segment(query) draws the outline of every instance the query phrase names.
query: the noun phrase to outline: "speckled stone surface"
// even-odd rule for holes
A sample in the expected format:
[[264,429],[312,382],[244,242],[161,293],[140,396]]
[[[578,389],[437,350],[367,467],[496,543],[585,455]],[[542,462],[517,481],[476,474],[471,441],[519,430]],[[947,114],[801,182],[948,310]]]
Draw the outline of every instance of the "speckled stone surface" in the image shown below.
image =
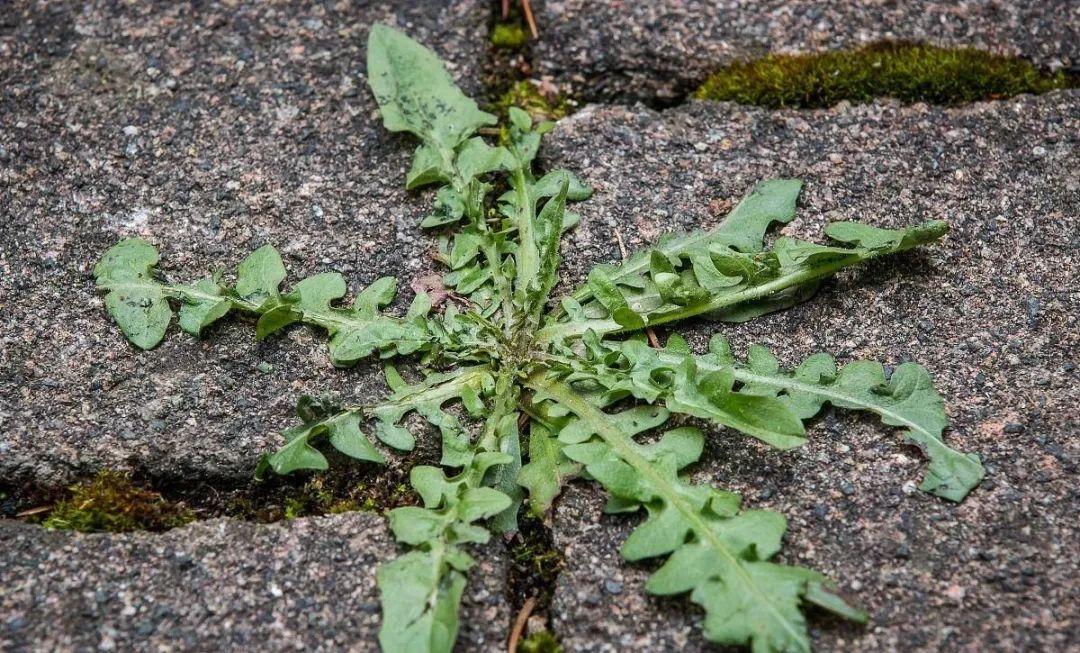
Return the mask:
[[[0,647],[5,651],[163,651],[254,650],[377,651],[379,607],[373,566],[391,556],[396,547],[381,518],[370,514],[355,513],[260,525],[216,518],[161,534],[89,535],[58,532],[10,522],[0,522],[0,549],[4,550],[0,574]],[[506,625],[511,618],[503,591],[506,569],[498,546],[485,550],[471,579],[463,609],[459,651],[503,651]]]
[[[569,271],[579,279],[595,261],[617,259],[616,229],[632,250],[667,232],[714,225],[757,180],[786,175],[806,180],[796,217],[783,233],[817,239],[826,222],[849,219],[895,228],[931,218],[947,219],[953,230],[942,244],[843,275],[801,306],[741,325],[691,324],[682,330],[700,352],[711,333],[726,332],[738,353],[754,341],[769,346],[788,367],[818,350],[833,353],[842,362],[868,357],[892,365],[911,359],[930,369],[950,415],[949,443],[982,456],[989,476],[960,506],[914,491],[925,465],[916,449],[901,444],[898,431],[841,411],[828,411],[811,425],[809,444],[789,453],[771,451],[749,438],[713,429],[696,477],[743,493],[747,506],[779,509],[790,522],[783,559],[819,569],[836,580],[845,595],[871,612],[873,621],[862,629],[811,614],[817,651],[1068,651],[1080,646],[1080,557],[1076,517],[1080,504],[1077,487],[1080,317],[1080,175],[1080,92],[1059,93],[949,109],[887,103],[804,112],[771,112],[724,104],[694,103],[659,113],[641,108],[590,107],[558,124],[544,153],[547,163],[576,168],[598,192],[576,208],[585,218],[567,240]],[[601,491],[576,483],[558,502],[553,534],[567,561],[554,600],[555,628],[568,651],[704,651],[699,609],[683,599],[648,599],[641,590],[649,565],[622,563],[616,551],[636,520],[601,516]]]
[[945,46],[971,46],[1029,58],[1038,65],[1050,68],[1080,66],[1080,4],[1058,0],[964,0],[960,2],[871,0],[866,2],[790,0],[751,1],[747,0],[662,0],[647,2],[600,2],[592,0],[547,0],[538,14],[541,38],[533,47],[533,64],[539,74],[573,84],[575,94],[591,101],[616,98],[670,101],[693,89],[714,69],[732,61],[760,56],[769,52],[801,52],[859,45],[881,39],[919,40]]
[[178,281],[194,281],[219,266],[232,271],[245,254],[269,241],[283,251],[291,283],[309,274],[338,269],[355,291],[384,273],[398,277],[407,296],[409,281],[429,268],[434,241],[416,228],[431,198],[403,190],[413,142],[382,129],[363,73],[369,25],[387,21],[435,48],[470,92],[478,90],[489,13],[485,2],[421,1],[347,3],[15,3],[0,11],[0,428],[0,477],[8,482],[61,483],[104,467],[133,469],[158,478],[248,479],[259,454],[279,443],[278,429],[290,424],[296,397],[306,392],[335,391],[352,400],[384,392],[375,364],[346,373],[331,368],[321,334],[301,328],[257,344],[252,325],[233,318],[213,327],[201,342],[172,328],[160,348],[146,353],[133,349],[105,313],[90,272],[102,252],[123,237],[140,236],[160,246],[163,274]]

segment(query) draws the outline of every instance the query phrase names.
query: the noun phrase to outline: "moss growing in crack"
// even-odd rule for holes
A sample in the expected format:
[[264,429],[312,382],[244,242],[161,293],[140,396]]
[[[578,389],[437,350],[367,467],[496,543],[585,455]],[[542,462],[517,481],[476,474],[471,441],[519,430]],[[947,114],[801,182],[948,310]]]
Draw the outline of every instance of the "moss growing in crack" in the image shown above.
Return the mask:
[[283,518],[287,520],[306,516],[352,512],[378,512],[378,506],[373,491],[362,482],[349,487],[343,487],[337,480],[324,475],[316,475],[299,488],[295,495],[286,497],[283,503]]
[[508,597],[514,607],[520,609],[529,597],[536,600],[535,613],[543,613],[550,605],[557,579],[564,566],[562,554],[554,545],[551,532],[541,520],[529,514],[523,514],[519,522],[519,530],[517,536],[511,541],[509,550],[512,561],[508,586]]
[[715,73],[693,94],[696,99],[728,101],[774,108],[787,107],[813,108],[830,106],[844,100],[863,104],[879,97],[893,97],[905,102],[921,101],[936,104],[953,104],[1010,97],[1024,93],[1040,93],[1076,85],[1078,81],[1062,72],[1051,74],[1042,73],[1026,60],[996,55],[972,48],[947,48],[904,42],[881,42],[856,49],[801,55],[770,55],[758,60],[734,64]]
[[517,653],[562,653],[563,649],[554,635],[548,631],[540,631],[529,635],[528,637],[520,642],[517,648]]
[[537,577],[546,579],[556,576],[562,567],[562,558],[559,552],[551,548],[547,542],[528,542],[515,550],[513,555],[515,562],[527,571]]
[[539,88],[537,84],[529,80],[521,80],[511,85],[495,102],[491,109],[500,116],[506,116],[511,107],[518,107],[528,112],[535,122],[552,121],[559,120],[572,112],[573,102],[564,95],[556,93],[546,93]]
[[491,33],[491,41],[494,46],[498,48],[513,49],[520,49],[528,42],[528,34],[525,28],[521,24],[515,23],[498,23],[494,27]]
[[48,528],[89,532],[128,532],[138,530],[162,531],[189,523],[195,519],[195,514],[183,504],[169,501],[156,492],[136,486],[128,474],[105,470],[91,480],[72,487],[70,498],[56,504],[42,524]]

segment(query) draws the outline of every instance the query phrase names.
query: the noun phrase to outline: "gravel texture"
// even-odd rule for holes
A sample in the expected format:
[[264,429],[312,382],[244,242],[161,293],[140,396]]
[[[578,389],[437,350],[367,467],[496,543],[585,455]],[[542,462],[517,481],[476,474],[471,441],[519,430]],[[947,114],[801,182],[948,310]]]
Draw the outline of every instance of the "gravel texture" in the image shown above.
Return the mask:
[[[751,439],[715,429],[695,476],[743,493],[748,506],[779,509],[790,521],[784,559],[821,570],[838,582],[843,593],[870,611],[873,621],[863,629],[812,614],[813,636],[820,651],[1048,651],[1080,648],[1080,552],[1077,528],[1078,403],[1080,200],[1080,93],[1074,91],[950,109],[884,103],[819,111],[770,112],[725,104],[694,103],[659,113],[643,108],[591,107],[559,123],[544,154],[548,164],[579,169],[598,192],[576,208],[585,217],[567,245],[570,273],[580,279],[594,261],[618,259],[615,230],[633,250],[670,231],[713,226],[757,180],[788,175],[806,180],[797,216],[783,233],[816,239],[828,221],[854,220],[895,228],[931,218],[947,219],[953,230],[941,245],[845,274],[806,304],[741,325],[692,324],[683,329],[699,352],[711,333],[725,332],[738,353],[756,341],[773,349],[788,367],[817,351],[832,352],[842,362],[868,357],[892,365],[911,359],[930,369],[953,423],[946,437],[955,447],[982,455],[989,478],[959,506],[915,491],[925,463],[916,449],[901,444],[896,430],[850,414],[829,410],[811,427],[809,444],[788,454],[768,450]],[[554,536],[567,561],[554,600],[555,627],[568,651],[707,651],[699,630],[700,610],[685,600],[645,598],[642,587],[649,565],[625,565],[616,552],[636,520],[601,516],[601,491],[575,483],[557,505]]]
[[635,99],[668,103],[696,87],[712,70],[729,62],[775,52],[793,53],[853,46],[883,39],[919,40],[946,46],[973,46],[1000,53],[1023,56],[1044,67],[1055,68],[1080,65],[1080,4],[1055,0],[965,0],[958,2],[872,0],[868,2],[789,0],[748,1],[662,0],[651,2],[598,2],[591,0],[547,0],[537,16],[542,38],[533,46],[533,65],[538,73],[572,84],[576,95],[588,100]]
[[[162,534],[88,535],[57,532],[10,522],[0,522],[0,547],[5,553],[0,573],[0,649],[6,651],[167,651],[251,650],[376,651],[379,609],[373,566],[391,555],[396,546],[379,516],[355,513],[291,521],[274,525],[258,525],[222,519],[206,521]],[[470,577],[459,638],[459,651],[502,651],[511,611],[504,597],[505,568],[501,555],[490,549]]]
[[344,272],[353,292],[385,273],[399,278],[407,300],[409,280],[427,270],[434,242],[416,228],[431,199],[402,190],[413,143],[382,129],[363,74],[367,31],[375,21],[394,24],[436,49],[469,91],[477,91],[486,40],[488,8],[483,2],[417,1],[355,3],[17,3],[0,12],[0,236],[0,477],[8,482],[62,483],[100,468],[131,468],[156,478],[247,479],[259,455],[279,442],[278,430],[292,422],[292,405],[303,392],[334,390],[353,400],[384,392],[375,364],[347,374],[331,368],[321,334],[299,327],[263,343],[255,342],[253,325],[231,317],[198,341],[173,328],[157,351],[136,352],[106,315],[90,273],[103,250],[124,237],[141,236],[160,246],[163,273],[177,281],[194,281],[219,266],[232,271],[245,254],[269,241],[283,251],[292,282],[311,273],[333,270]]

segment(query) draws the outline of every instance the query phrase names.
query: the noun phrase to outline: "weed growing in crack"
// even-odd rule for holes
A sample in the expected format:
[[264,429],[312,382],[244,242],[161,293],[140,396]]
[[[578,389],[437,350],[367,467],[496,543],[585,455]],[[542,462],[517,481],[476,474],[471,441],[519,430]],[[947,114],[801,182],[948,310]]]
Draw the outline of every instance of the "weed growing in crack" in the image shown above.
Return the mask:
[[[801,183],[793,179],[761,182],[714,230],[670,236],[620,263],[593,268],[587,283],[549,307],[558,272],[560,236],[579,220],[566,203],[587,198],[590,190],[569,171],[533,172],[541,137],[554,126],[513,107],[500,143],[494,146],[474,134],[496,121],[460,92],[432,52],[388,27],[376,26],[368,44],[368,77],[388,130],[410,132],[420,140],[405,186],[438,186],[434,210],[420,225],[438,231],[443,290],[462,300],[435,312],[431,295],[419,293],[403,316],[383,312],[395,295],[395,279],[378,278],[345,307],[346,283],[336,272],[314,275],[281,292],[286,273],[276,249],[264,246],[242,262],[231,285],[216,275],[191,284],[164,283],[156,277],[157,250],[144,240],[126,239],[109,250],[94,270],[108,310],[134,345],[150,349],[164,337],[176,304],[182,330],[195,334],[233,310],[255,315],[260,339],[298,321],[327,330],[329,356],[340,367],[367,357],[412,357],[418,369],[413,383],[387,365],[385,375],[391,394],[385,400],[344,407],[326,399],[300,398],[297,410],[301,423],[285,432],[285,445],[259,462],[258,475],[327,469],[326,446],[358,460],[382,464],[389,449],[412,450],[415,437],[401,422],[414,412],[439,429],[442,441],[441,466],[415,466],[409,478],[423,505],[390,509],[389,526],[409,551],[377,571],[383,609],[380,642],[386,652],[451,651],[457,634],[459,605],[473,559],[467,550],[498,532],[515,531],[521,505],[542,516],[569,478],[596,480],[610,493],[608,512],[647,514],[620,549],[626,560],[665,558],[646,586],[654,594],[686,594],[705,609],[704,637],[765,652],[809,650],[803,605],[812,604],[859,622],[867,617],[837,596],[829,579],[810,569],[770,562],[779,550],[787,521],[774,511],[743,509],[740,495],[691,481],[681,473],[702,454],[705,433],[693,427],[670,428],[645,442],[637,437],[661,428],[674,412],[709,421],[786,450],[806,442],[804,423],[828,404],[877,414],[885,425],[900,427],[930,458],[921,489],[949,500],[960,501],[984,476],[978,456],[954,451],[941,438],[947,423],[941,399],[923,367],[905,362],[888,375],[880,363],[860,360],[840,368],[828,354],[815,354],[789,372],[763,347],[751,347],[747,361],[736,360],[723,337],[714,337],[706,353],[695,353],[678,334],[654,347],[644,335],[654,327],[701,316],[741,322],[810,298],[820,282],[843,268],[938,240],[948,228],[938,221],[893,231],[855,223],[834,223],[825,230],[833,246],[780,237],[767,249],[763,237],[772,223],[792,220]],[[456,402],[465,410],[467,424],[446,408]]]

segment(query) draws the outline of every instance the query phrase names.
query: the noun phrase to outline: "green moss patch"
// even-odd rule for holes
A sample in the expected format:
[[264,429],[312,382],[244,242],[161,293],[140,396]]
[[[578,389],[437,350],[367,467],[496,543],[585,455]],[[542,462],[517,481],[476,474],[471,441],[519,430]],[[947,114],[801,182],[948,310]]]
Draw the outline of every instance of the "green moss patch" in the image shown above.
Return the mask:
[[525,28],[521,24],[515,23],[498,23],[493,28],[491,32],[491,42],[495,47],[509,49],[520,49],[528,42],[528,34]]
[[696,99],[728,101],[774,108],[788,107],[811,108],[828,107],[845,100],[855,103],[865,103],[879,97],[892,97],[905,102],[924,102],[947,105],[1010,97],[1024,93],[1041,93],[1076,85],[1077,80],[1061,72],[1050,74],[1041,72],[1025,60],[997,55],[971,48],[947,48],[904,42],[881,42],[856,49],[801,55],[770,55],[758,60],[734,64],[715,73],[693,94]]
[[525,639],[520,642],[517,648],[517,653],[563,653],[563,649],[554,635],[548,631],[542,631],[531,634]]
[[525,110],[537,122],[559,120],[572,112],[573,104],[566,96],[559,94],[550,94],[542,92],[536,84],[528,80],[521,80],[513,84],[496,100],[491,108],[498,116],[505,117],[510,107],[515,106]]
[[110,471],[102,471],[91,480],[72,487],[71,497],[56,504],[42,524],[49,528],[87,532],[128,532],[138,530],[162,531],[189,523],[195,519],[194,513],[183,504],[166,500],[161,494],[135,486],[128,474]]

